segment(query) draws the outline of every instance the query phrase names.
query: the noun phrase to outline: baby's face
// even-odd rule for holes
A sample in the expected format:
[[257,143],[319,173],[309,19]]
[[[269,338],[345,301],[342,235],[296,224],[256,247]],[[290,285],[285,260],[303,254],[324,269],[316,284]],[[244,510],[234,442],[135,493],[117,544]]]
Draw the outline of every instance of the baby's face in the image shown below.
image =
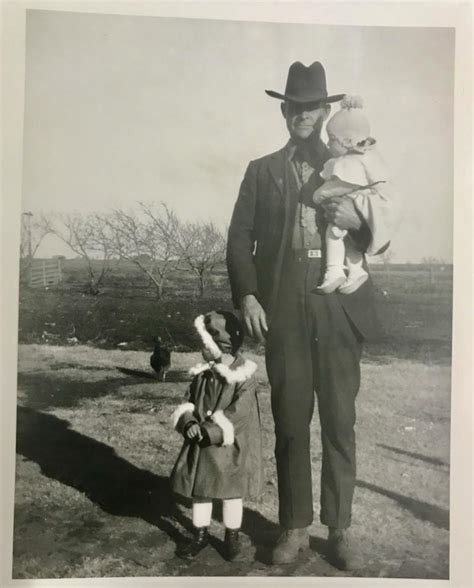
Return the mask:
[[347,149],[336,139],[336,137],[329,135],[328,148],[330,152],[333,157],[338,157],[346,154],[347,153]]

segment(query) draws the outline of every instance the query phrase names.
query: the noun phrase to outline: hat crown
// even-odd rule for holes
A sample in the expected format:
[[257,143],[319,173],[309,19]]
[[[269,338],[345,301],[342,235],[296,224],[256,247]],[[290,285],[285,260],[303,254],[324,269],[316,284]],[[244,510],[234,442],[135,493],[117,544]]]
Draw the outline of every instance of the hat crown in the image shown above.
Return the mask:
[[303,101],[315,101],[324,99],[328,96],[326,84],[326,76],[324,68],[321,63],[316,61],[309,66],[306,66],[299,61],[292,64],[289,69],[286,87],[285,91],[285,95]]

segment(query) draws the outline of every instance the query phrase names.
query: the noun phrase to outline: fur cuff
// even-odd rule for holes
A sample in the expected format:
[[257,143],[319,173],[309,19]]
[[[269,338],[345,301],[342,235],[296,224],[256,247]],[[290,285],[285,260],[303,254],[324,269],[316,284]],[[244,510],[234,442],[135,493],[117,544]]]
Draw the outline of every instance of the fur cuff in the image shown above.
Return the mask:
[[214,369],[230,384],[243,382],[247,380],[254,374],[257,369],[257,365],[252,361],[246,360],[242,365],[235,369],[232,369],[228,366],[224,364],[215,364]]
[[206,328],[204,322],[204,315],[200,315],[195,319],[194,324],[195,328],[201,339],[204,346],[212,355],[216,360],[222,356],[222,352],[209,333]]
[[170,419],[172,423],[173,428],[176,429],[178,423],[181,416],[187,412],[194,413],[195,405],[192,403],[188,402],[180,405],[177,408],[172,414]]
[[208,363],[200,363],[190,368],[188,372],[193,377],[206,370],[211,369],[211,365]]
[[223,435],[223,446],[228,446],[234,444],[234,428],[232,423],[224,414],[222,410],[218,410],[213,414],[211,418],[213,422],[219,426],[222,431]]

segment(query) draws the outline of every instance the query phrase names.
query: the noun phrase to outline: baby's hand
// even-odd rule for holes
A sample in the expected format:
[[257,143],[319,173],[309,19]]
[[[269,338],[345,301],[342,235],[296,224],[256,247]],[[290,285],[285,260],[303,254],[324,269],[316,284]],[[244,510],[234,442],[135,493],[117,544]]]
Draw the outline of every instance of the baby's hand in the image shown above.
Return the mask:
[[336,197],[344,196],[350,193],[359,186],[345,182],[344,182],[336,178],[332,178],[325,181],[325,183],[316,190],[313,195],[313,200],[314,204],[324,204],[324,201]]
[[202,434],[200,428],[198,424],[193,424],[186,429],[185,436],[188,440],[194,440],[201,441],[202,439]]

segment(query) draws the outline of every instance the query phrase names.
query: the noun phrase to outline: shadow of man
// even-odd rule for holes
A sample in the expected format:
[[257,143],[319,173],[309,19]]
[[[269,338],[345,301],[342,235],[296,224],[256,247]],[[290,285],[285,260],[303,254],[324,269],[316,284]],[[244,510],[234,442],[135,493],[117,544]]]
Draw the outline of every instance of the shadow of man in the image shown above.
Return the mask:
[[[193,524],[178,507],[178,501],[186,506],[190,505],[189,501],[182,501],[172,494],[168,477],[161,476],[139,468],[117,455],[112,447],[72,430],[69,422],[53,415],[19,406],[17,418],[17,453],[38,464],[43,475],[56,480],[81,492],[106,512],[112,515],[140,518],[162,530],[177,544],[185,539],[175,522],[190,533]],[[269,548],[278,533],[278,526],[253,509],[245,508],[242,530],[256,547],[256,559],[269,564],[270,556]],[[221,507],[216,505],[214,519],[222,522]],[[222,549],[220,541],[213,541],[214,546],[220,553]]]
[[70,423],[53,415],[40,412],[24,407],[18,407],[17,424],[17,452],[40,466],[43,474],[75,489],[83,493],[93,502],[106,512],[113,515],[140,518],[166,532],[174,542],[182,541],[182,535],[171,521],[174,519],[185,528],[189,528],[191,522],[176,507],[169,485],[168,479],[137,467],[117,455],[112,447],[70,429]]

